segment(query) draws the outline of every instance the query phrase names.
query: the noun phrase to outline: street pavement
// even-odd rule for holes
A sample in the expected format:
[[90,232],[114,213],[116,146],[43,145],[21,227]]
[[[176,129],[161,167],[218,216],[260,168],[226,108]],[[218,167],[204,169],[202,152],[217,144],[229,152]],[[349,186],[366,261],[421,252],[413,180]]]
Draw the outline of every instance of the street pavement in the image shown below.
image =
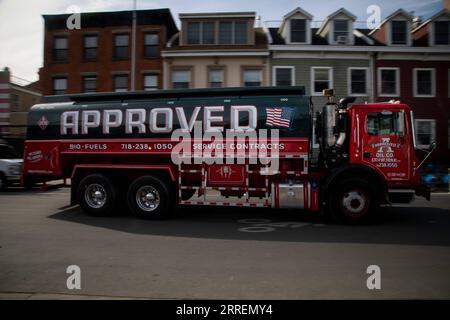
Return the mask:
[[[362,226],[346,226],[334,224],[312,213],[282,210],[208,207],[191,207],[179,209],[173,219],[165,221],[143,221],[123,213],[113,217],[94,217],[84,214],[78,206],[69,207],[69,188],[47,191],[13,189],[0,193],[0,299],[99,299],[118,298],[181,299],[450,299],[450,194],[433,194],[431,202],[417,200],[409,205],[382,208],[380,221],[372,225]],[[367,268],[371,265],[379,265],[381,273],[381,289],[368,290],[367,285]],[[81,289],[69,290],[66,283],[69,276],[66,272],[69,265],[78,265],[81,271]]]

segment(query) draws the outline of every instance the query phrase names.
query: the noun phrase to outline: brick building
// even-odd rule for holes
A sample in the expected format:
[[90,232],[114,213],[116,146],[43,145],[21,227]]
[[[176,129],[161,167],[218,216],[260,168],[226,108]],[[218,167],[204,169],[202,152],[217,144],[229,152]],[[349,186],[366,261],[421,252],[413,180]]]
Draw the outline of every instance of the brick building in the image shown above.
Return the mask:
[[[70,30],[65,26],[70,14],[47,15],[43,16],[45,24],[44,47],[44,64],[40,71],[40,81],[44,95],[89,92],[103,92],[131,90],[131,80],[132,30],[133,11],[81,13],[81,28]],[[167,42],[178,30],[169,9],[159,9],[155,10],[136,10],[136,60],[135,90],[149,90],[162,88],[162,61],[160,52]]]
[[375,83],[376,101],[399,100],[411,106],[414,112],[416,133],[416,143],[419,148],[427,149],[433,141],[437,141],[437,148],[430,160],[439,163],[449,163],[450,155],[450,18],[450,11],[444,9],[427,20],[423,22],[403,10],[399,10],[388,17],[370,35],[385,46],[378,50],[375,65]]

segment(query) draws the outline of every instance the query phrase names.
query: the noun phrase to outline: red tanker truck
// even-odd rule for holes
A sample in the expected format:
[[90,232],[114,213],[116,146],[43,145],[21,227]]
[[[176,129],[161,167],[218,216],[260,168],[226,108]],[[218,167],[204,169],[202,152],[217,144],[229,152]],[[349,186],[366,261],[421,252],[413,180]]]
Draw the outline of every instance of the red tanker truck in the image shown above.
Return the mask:
[[34,105],[28,115],[28,127],[24,153],[23,184],[28,184],[65,178],[71,178],[71,205],[79,204],[89,214],[104,215],[112,213],[124,203],[133,214],[145,219],[162,219],[170,216],[175,205],[195,205],[288,208],[330,213],[337,221],[353,224],[366,222],[375,216],[379,205],[400,202],[410,202],[416,194],[430,199],[429,189],[420,183],[419,168],[421,164],[416,156],[413,114],[408,106],[397,102],[381,103],[353,104],[354,98],[345,98],[336,103],[331,97],[320,113],[314,113],[310,97],[305,95],[304,87],[268,87],[264,88],[238,88],[173,90],[146,92],[84,94],[47,97],[42,104]]

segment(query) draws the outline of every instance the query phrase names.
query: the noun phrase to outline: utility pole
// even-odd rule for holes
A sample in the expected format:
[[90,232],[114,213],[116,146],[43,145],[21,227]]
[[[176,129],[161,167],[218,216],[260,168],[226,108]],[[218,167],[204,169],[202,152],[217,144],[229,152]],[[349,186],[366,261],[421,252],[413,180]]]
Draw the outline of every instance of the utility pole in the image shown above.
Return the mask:
[[137,14],[136,9],[137,3],[136,5],[137,0],[133,0],[134,4],[133,8],[132,21],[132,38],[131,59],[131,91],[135,91],[135,83],[136,63],[136,26]]

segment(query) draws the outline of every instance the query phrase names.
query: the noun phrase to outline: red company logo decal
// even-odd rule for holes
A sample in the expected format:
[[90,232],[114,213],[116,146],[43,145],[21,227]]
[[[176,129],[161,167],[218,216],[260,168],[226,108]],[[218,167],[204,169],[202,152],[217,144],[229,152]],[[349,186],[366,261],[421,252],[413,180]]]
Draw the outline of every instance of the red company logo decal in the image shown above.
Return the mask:
[[49,122],[45,116],[42,116],[37,123],[38,123],[38,126],[42,129],[40,130],[45,130],[47,127],[49,123]]

